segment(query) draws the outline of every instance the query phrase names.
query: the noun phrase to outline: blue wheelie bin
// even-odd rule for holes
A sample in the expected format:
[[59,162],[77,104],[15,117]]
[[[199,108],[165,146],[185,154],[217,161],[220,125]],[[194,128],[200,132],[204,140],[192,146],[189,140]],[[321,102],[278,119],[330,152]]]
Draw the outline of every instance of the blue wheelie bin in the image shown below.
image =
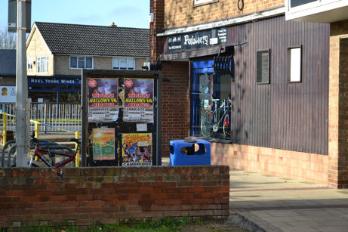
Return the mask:
[[170,157],[169,166],[182,166],[203,165],[211,165],[211,153],[210,142],[205,140],[200,139],[196,140],[170,140]]

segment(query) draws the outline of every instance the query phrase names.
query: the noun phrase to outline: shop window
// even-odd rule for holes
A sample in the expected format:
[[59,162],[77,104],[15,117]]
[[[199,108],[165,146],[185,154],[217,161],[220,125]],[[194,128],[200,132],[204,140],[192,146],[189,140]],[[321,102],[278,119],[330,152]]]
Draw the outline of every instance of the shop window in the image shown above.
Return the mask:
[[231,99],[231,94],[232,74],[224,74],[214,73],[212,68],[204,68],[197,71],[193,69],[191,93],[191,134],[194,136],[201,136],[209,138],[230,139],[231,133],[231,108],[232,104]]
[[38,58],[37,59],[37,72],[40,73],[46,73],[48,70],[48,57],[40,57]]
[[134,70],[135,68],[135,58],[131,57],[114,57],[112,61],[112,68],[115,70]]
[[302,68],[302,51],[301,47],[296,47],[298,48],[290,48],[289,51],[290,70],[290,77],[289,81],[292,82],[301,82],[302,80],[302,74],[301,76]]
[[262,84],[269,84],[270,82],[270,50],[267,50],[263,51],[258,51],[257,54],[257,83]]
[[71,56],[70,59],[70,68],[73,69],[93,69],[93,57],[83,56]]

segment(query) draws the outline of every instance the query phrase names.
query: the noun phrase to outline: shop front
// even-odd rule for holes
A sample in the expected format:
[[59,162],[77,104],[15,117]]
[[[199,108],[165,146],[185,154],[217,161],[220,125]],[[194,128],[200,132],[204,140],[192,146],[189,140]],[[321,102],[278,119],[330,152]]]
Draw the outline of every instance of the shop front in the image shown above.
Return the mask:
[[61,103],[80,103],[81,99],[81,76],[62,76],[46,77],[28,76],[28,80],[29,96],[32,102],[47,102],[60,104]]
[[233,99],[231,95],[231,88],[234,81],[234,46],[228,46],[228,28],[214,28],[214,29],[177,35],[167,36],[165,44],[165,52],[163,55],[163,60],[186,60],[190,66],[190,90],[190,135],[197,137],[214,138],[224,140],[231,140],[231,117],[233,110]]
[[[196,31],[190,27],[180,30],[172,29],[157,35],[164,40],[163,51],[160,56],[163,76],[169,77],[161,83],[166,88],[161,90],[161,95],[166,95],[165,91],[170,90],[180,91],[184,96],[176,95],[175,99],[169,97],[163,104],[165,114],[162,118],[162,134],[167,136],[162,141],[163,145],[172,139],[188,136],[204,137],[212,142],[212,161],[216,164],[228,165],[233,169],[257,171],[270,175],[276,175],[292,178],[300,178],[328,184],[328,52],[329,26],[325,24],[296,22],[286,22],[284,16],[280,15],[256,21]],[[180,107],[186,108],[189,113],[176,107],[174,111],[166,106],[172,106],[179,98],[181,103]],[[188,115],[188,120],[178,113]],[[171,124],[179,125],[172,129]],[[189,68],[183,69],[186,63]],[[180,128],[181,124],[187,128]]]

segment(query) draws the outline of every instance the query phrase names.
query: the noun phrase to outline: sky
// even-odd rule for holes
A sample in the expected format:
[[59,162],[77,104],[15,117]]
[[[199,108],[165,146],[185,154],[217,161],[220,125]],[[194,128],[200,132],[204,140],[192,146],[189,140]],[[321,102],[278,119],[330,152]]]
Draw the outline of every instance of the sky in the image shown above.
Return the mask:
[[[70,23],[81,24],[102,25],[107,26],[115,22],[117,26],[124,27],[129,27],[148,28],[150,19],[149,12],[149,0],[32,0],[32,23],[36,21],[45,22],[51,22]],[[7,30],[7,22],[8,0],[0,0],[0,30]]]

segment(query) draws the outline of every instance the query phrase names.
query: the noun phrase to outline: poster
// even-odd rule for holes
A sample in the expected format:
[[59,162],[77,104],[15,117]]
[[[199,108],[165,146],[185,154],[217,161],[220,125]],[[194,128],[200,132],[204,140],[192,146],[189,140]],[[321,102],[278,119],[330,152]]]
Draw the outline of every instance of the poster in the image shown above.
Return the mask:
[[115,160],[115,128],[95,128],[93,129],[92,130],[92,136],[91,141],[92,139],[93,159],[96,160]]
[[124,95],[123,104],[124,108],[123,113],[123,121],[128,122],[140,122],[153,123],[154,121],[153,99],[154,95],[154,79],[124,79]]
[[88,90],[88,122],[114,122],[118,119],[118,115],[119,109],[117,100],[118,98],[118,79],[98,78],[90,78],[87,80]]
[[152,133],[128,133],[126,134],[122,134],[122,166],[152,166]]
[[16,94],[15,92],[16,86],[0,86],[0,102],[3,103],[15,103],[16,101]]

